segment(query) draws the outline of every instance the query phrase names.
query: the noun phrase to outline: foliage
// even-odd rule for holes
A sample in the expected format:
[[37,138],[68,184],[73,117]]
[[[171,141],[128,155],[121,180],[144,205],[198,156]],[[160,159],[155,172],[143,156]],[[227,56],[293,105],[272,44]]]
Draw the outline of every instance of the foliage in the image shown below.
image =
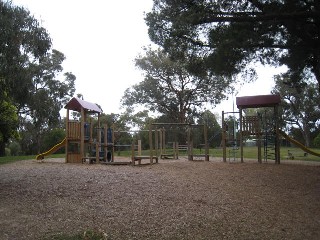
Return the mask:
[[146,15],[146,22],[149,28],[149,35],[152,41],[161,46],[175,58],[183,58],[187,55],[192,56],[200,66],[214,74],[227,76],[244,73],[250,77],[254,70],[248,67],[250,63],[259,62],[265,64],[280,65],[285,64],[288,68],[288,74],[293,84],[298,84],[304,71],[310,71],[320,84],[320,44],[319,40],[320,8],[320,2],[314,0],[308,1],[292,0],[278,1],[252,0],[240,1],[230,0],[214,1],[202,0],[198,1],[188,0],[154,0],[153,10]]
[[[43,152],[50,149],[52,147],[61,142],[66,136],[65,130],[61,128],[55,128],[57,129],[53,129],[47,133],[45,135],[43,138],[43,143],[41,147],[41,152]],[[55,153],[64,153],[64,149],[62,148]]]
[[[10,102],[3,100],[0,99],[0,145],[1,149],[0,152],[1,154],[1,150],[4,151],[4,145],[10,138],[10,137],[18,135],[16,130],[18,126],[18,117],[16,114],[16,109]],[[1,155],[5,155],[3,151]]]
[[8,147],[10,150],[10,155],[13,156],[17,156],[21,154],[21,147],[18,141],[14,141],[10,142],[10,143]]
[[5,156],[11,156],[11,150],[9,148],[5,148]]
[[40,26],[38,21],[30,14],[30,12],[22,7],[14,6],[12,5],[11,1],[5,1],[1,0],[0,3],[0,33],[0,67],[1,89],[4,89],[1,93],[0,99],[4,97],[3,94],[10,98],[23,101],[24,96],[28,95],[28,87],[30,76],[27,67],[30,63],[30,61],[36,62],[47,53],[51,46],[51,40],[46,30]]
[[[0,99],[0,105],[7,103],[15,107],[15,114],[19,114],[20,118],[20,123],[25,124],[28,122],[35,126],[32,142],[36,142],[40,140],[45,131],[58,125],[60,116],[59,112],[62,107],[74,93],[74,88],[75,76],[71,73],[67,72],[61,77],[63,69],[62,66],[65,56],[60,52],[56,50],[51,50],[51,40],[48,33],[30,13],[29,11],[22,7],[15,6],[9,1],[4,1],[0,0],[0,7],[0,84],[1,88]],[[11,135],[1,141],[0,155],[3,155],[3,145],[15,135]],[[39,151],[41,142],[37,142],[35,148]],[[10,123],[5,122],[7,130],[11,128]],[[24,131],[25,125],[20,125],[20,131]],[[1,129],[0,134],[4,134]]]
[[311,133],[317,131],[317,125],[319,125],[318,119],[320,118],[320,94],[317,90],[316,83],[310,80],[306,80],[304,77],[304,82],[300,82],[299,86],[291,84],[288,80],[287,74],[283,74],[285,75],[280,75],[275,78],[276,82],[274,89],[273,88],[272,93],[276,94],[280,94],[282,101],[281,105],[282,109],[282,118],[285,123],[289,126],[298,128],[305,142],[305,146],[310,146],[312,141],[311,140]]
[[63,77],[59,75],[63,71],[62,64],[66,57],[60,52],[56,50],[53,50],[49,53],[43,58],[42,57],[40,64],[32,65],[31,69],[34,75],[29,88],[29,97],[24,105],[18,104],[19,113],[28,115],[39,125],[44,125],[45,121],[49,125],[53,125],[57,123],[60,115],[59,112],[64,105],[68,102],[75,91],[74,85],[76,78],[72,73],[67,72],[63,74]]
[[313,143],[315,147],[320,148],[320,134],[319,134],[314,138]]
[[63,71],[62,64],[65,58],[63,54],[56,50],[52,50],[46,57],[42,59],[42,63],[32,67],[36,72],[31,89],[29,91],[32,93],[26,104],[23,107],[19,106],[21,116],[34,125],[36,133],[35,137],[38,141],[37,146],[39,152],[41,144],[41,139],[46,131],[58,127],[60,122],[60,111],[74,93],[75,89],[74,85],[76,77],[71,73],[65,73],[63,82],[60,78],[59,72]]
[[[215,147],[220,146],[222,136],[221,135],[222,129],[220,125],[217,120],[217,116],[208,110],[205,110],[200,116],[198,120],[198,124],[206,124],[207,126],[208,141],[209,147]],[[204,139],[204,136],[201,138]]]
[[39,153],[42,151],[38,148],[38,142],[37,138],[43,139],[39,135],[38,131],[33,123],[27,119],[21,118],[20,121],[20,128],[19,132],[20,138],[20,142],[19,140],[22,150],[22,154],[29,155]]
[[142,106],[152,112],[166,116],[169,122],[176,122],[181,123],[192,122],[192,119],[199,114],[199,110],[204,102],[215,104],[220,102],[225,96],[225,89],[229,87],[230,80],[217,77],[211,76],[205,72],[199,73],[188,73],[187,66],[183,60],[169,58],[171,57],[160,49],[156,50],[146,49],[145,55],[135,59],[136,66],[145,72],[145,76],[144,81],[126,90],[122,100],[122,105],[132,109],[137,106]]

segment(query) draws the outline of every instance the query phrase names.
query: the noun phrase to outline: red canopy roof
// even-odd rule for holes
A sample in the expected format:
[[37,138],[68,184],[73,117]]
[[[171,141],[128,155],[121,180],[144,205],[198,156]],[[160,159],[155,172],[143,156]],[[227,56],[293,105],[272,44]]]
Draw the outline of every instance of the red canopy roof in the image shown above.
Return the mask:
[[280,95],[258,95],[254,96],[249,96],[237,97],[236,100],[236,104],[238,108],[250,108],[269,107],[273,107],[279,104],[281,101]]
[[66,104],[65,108],[71,110],[79,112],[81,112],[81,108],[82,108],[86,111],[96,113],[101,113],[102,111],[102,109],[96,104],[88,102],[76,97],[74,97]]

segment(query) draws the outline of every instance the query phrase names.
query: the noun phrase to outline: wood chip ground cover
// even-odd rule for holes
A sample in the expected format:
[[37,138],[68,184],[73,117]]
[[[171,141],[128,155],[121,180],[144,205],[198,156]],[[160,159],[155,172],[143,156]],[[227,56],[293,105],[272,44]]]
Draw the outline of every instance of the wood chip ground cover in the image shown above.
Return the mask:
[[320,239],[320,166],[314,166],[283,164],[259,164],[255,162],[239,163],[224,163],[217,161],[210,162],[178,160],[163,160],[158,164],[134,167],[130,166],[110,166],[95,164],[65,164],[56,160],[39,163],[31,160],[17,162],[0,166],[0,239],[49,239],[60,234],[72,235],[89,230],[105,233],[106,239]]

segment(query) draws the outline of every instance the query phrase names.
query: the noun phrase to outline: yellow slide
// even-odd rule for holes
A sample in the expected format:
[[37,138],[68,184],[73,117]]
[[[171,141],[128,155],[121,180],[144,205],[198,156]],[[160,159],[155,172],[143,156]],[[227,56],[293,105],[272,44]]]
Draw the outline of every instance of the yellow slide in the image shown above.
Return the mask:
[[311,150],[305,146],[301,143],[289,137],[286,133],[281,130],[279,130],[279,132],[284,138],[292,143],[303,150],[304,151],[312,155],[314,155],[320,157],[320,153],[315,152]]
[[51,154],[55,152],[62,147],[64,147],[66,142],[66,138],[64,138],[61,142],[57,144],[47,151],[36,156],[36,160],[40,160],[44,158],[44,156],[50,155]]

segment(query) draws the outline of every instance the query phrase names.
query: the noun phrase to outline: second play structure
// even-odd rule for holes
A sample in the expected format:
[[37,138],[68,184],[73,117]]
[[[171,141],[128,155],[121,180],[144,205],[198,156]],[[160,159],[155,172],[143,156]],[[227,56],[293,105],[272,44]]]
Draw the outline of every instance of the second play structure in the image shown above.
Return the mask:
[[[274,159],[276,164],[280,164],[280,137],[283,137],[307,153],[320,157],[320,154],[309,149],[299,142],[291,138],[279,128],[279,122],[280,118],[279,113],[279,106],[281,102],[280,95],[271,95],[267,95],[245,96],[236,98],[236,104],[239,110],[238,112],[222,112],[222,135],[223,157],[223,161],[226,162],[227,156],[227,149],[228,143],[232,145],[232,150],[229,150],[229,160],[231,152],[235,157],[235,151],[240,150],[240,159],[242,163],[244,159],[243,149],[244,145],[244,140],[250,138],[256,140],[256,144],[258,148],[258,162],[262,163],[262,145],[264,150],[263,155],[265,160],[270,159]],[[271,117],[267,117],[267,114],[262,114],[255,116],[243,116],[243,110],[248,108],[268,108],[272,109]],[[228,114],[239,115],[238,121],[233,117],[232,127],[228,126],[228,122],[226,121],[226,117]],[[236,126],[238,124],[238,128],[236,131]]]
[[[232,148],[233,146],[232,152],[235,157],[235,151],[240,150],[240,158],[242,163],[244,156],[243,154],[244,138],[255,138],[257,142],[258,152],[258,162],[262,163],[262,142],[264,138],[264,155],[265,159],[272,156],[276,163],[280,163],[280,155],[279,132],[279,121],[278,110],[281,100],[279,95],[259,95],[257,96],[251,96],[237,97],[235,102],[240,112],[232,112],[233,115],[237,114],[239,115],[238,126],[238,133],[235,129],[235,124],[234,124],[231,132]],[[243,110],[249,108],[273,108],[273,116],[272,120],[268,122],[268,126],[262,127],[261,121],[261,117],[257,116],[243,116]],[[226,162],[227,156],[227,150],[226,152],[227,145],[230,140],[230,131],[225,120],[225,115],[230,113],[222,112],[222,135],[223,157],[223,161]],[[236,119],[232,120],[236,122]]]
[[[269,152],[273,151],[273,156],[276,163],[280,164],[280,152],[279,129],[279,105],[281,101],[280,95],[259,95],[255,96],[236,97],[236,104],[239,110],[240,128],[239,143],[240,141],[240,152],[241,162],[243,162],[243,138],[250,135],[257,137],[258,153],[258,162],[261,163],[262,157],[261,147],[262,137],[266,138],[265,139],[264,150],[264,155],[266,159],[270,153]],[[243,110],[247,108],[268,108],[273,108],[273,118],[268,122],[268,126],[262,128],[258,116],[243,116]]]

